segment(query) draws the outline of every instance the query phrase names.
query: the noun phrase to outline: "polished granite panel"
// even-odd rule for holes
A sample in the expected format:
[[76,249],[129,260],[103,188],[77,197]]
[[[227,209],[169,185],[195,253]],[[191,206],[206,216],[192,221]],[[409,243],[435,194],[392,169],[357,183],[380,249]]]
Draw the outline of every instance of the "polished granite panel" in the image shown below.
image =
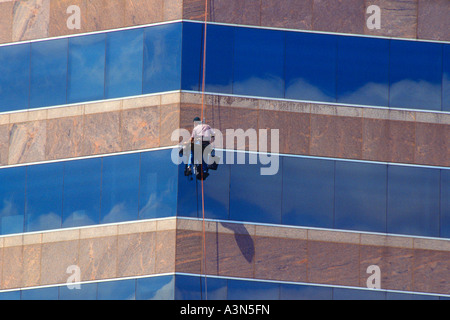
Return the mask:
[[143,108],[128,110],[124,110],[122,117],[128,121],[123,122],[121,128],[121,135],[123,143],[122,151],[144,149],[157,147],[161,144],[159,142],[160,132],[160,106],[152,106]]
[[13,9],[14,3],[12,2],[4,2],[0,1],[0,21],[2,26],[0,29],[0,43],[7,43],[12,41],[12,29],[13,13]]
[[[370,35],[407,38],[416,38],[417,32],[417,16],[418,0],[406,0],[402,1],[392,0],[373,0],[371,1],[366,1],[366,8],[370,5],[376,5],[380,7],[381,13],[381,29],[369,29],[365,23],[365,34]],[[366,14],[366,18],[370,18],[370,14]]]
[[159,273],[175,272],[217,275],[281,281],[293,281],[309,283],[351,286],[365,288],[369,277],[368,267],[375,265],[381,269],[381,289],[441,293],[447,294],[450,287],[448,278],[450,255],[449,240],[435,240],[333,231],[219,222],[205,222],[206,240],[206,271],[203,267],[202,220],[168,220],[134,222],[117,225],[101,226],[4,237],[0,238],[0,288],[4,289],[66,283],[71,275],[66,269],[74,264],[80,268],[82,281],[109,279],[120,277],[149,275]]
[[46,124],[45,121],[37,121],[33,122],[29,122],[10,124],[10,136],[8,160],[8,164],[13,164],[34,162],[46,160],[45,159]]
[[312,26],[313,10],[313,1],[309,0],[286,0],[282,1],[272,0],[261,0],[261,25],[265,26],[281,28],[286,28],[307,30],[311,30]]
[[164,0],[125,0],[125,4],[124,21],[125,26],[132,26],[146,24],[154,22],[158,22],[163,21],[163,14]]
[[83,130],[83,116],[76,116],[74,117],[70,117],[58,119],[47,119],[47,136],[45,150],[47,160],[76,157],[82,154]]
[[0,125],[0,166],[9,164],[8,163],[8,156],[9,138],[10,129],[9,131],[9,125],[5,124],[7,125]]
[[430,124],[417,122],[415,130],[416,141],[415,142],[415,155],[414,160],[417,162],[430,165],[440,165],[450,167],[450,126],[439,124]]
[[139,233],[119,235],[118,238],[118,257],[117,274],[118,277],[136,276],[144,274],[150,274],[154,273],[155,267],[155,232],[147,232],[145,233]]
[[448,30],[450,30],[450,2],[447,0],[435,0],[431,1],[427,0],[418,0],[418,24],[417,37],[420,39],[426,39],[435,40],[450,41],[450,34]]
[[80,239],[79,248],[79,266],[81,270],[81,281],[87,281],[97,279],[105,279],[117,277],[117,268],[118,250],[117,237],[110,236],[108,237],[91,238],[85,239]]
[[[88,26],[87,0],[51,0],[50,5],[50,13],[49,30],[48,32],[50,37],[74,34],[87,32],[89,31]],[[69,20],[72,14],[67,14],[67,9],[72,5],[78,6],[80,9],[80,29],[69,29],[67,25],[68,18]]]
[[44,284],[65,283],[70,276],[67,272],[67,267],[74,265],[79,265],[79,241],[59,241],[61,242],[42,243],[42,249],[40,266],[41,268],[41,278],[39,284],[44,285]]
[[18,1],[14,3],[13,13],[12,34],[12,41],[19,41],[42,38],[45,38],[49,36],[50,0],[29,0],[27,1]]
[[231,23],[235,24],[254,25],[259,26],[261,17],[260,10],[260,1],[250,0],[215,0],[212,6],[212,20],[215,22]]
[[313,30],[322,31],[360,34],[364,33],[365,19],[365,12],[364,1],[360,0],[313,0]]
[[91,155],[115,152],[121,151],[122,141],[120,134],[120,112],[111,112],[109,113],[102,113],[86,115],[84,119],[84,137],[82,145],[82,155]]
[[362,118],[311,114],[311,140],[310,151],[311,155],[356,159],[361,158],[362,150]]
[[86,20],[86,29],[89,31],[97,31],[118,28],[125,26],[124,16],[125,8],[125,0],[86,0],[87,19]]

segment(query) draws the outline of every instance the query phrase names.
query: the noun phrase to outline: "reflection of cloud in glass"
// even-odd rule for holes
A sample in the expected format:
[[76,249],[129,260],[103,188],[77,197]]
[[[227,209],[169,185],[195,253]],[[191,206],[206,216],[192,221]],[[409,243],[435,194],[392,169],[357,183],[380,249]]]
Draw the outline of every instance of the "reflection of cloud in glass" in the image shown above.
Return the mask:
[[441,83],[435,83],[435,84],[422,80],[416,81],[407,79],[395,83],[391,85],[390,96],[390,106],[393,107],[416,108],[420,108],[440,110],[441,94]]
[[123,220],[123,218],[129,216],[126,206],[125,202],[121,202],[113,206],[111,210],[104,216],[101,222],[102,223],[108,223],[115,222]]
[[338,98],[338,102],[348,103],[355,104],[372,105],[377,106],[388,106],[388,95],[389,89],[387,85],[373,82],[370,82],[355,90],[351,91],[341,94]]
[[140,209],[139,214],[139,218],[146,218],[166,216],[168,215],[175,214],[176,201],[175,181],[169,181],[168,184],[171,187],[159,193],[155,192],[152,192],[144,206]]
[[163,286],[155,292],[153,296],[148,297],[148,299],[155,300],[173,300],[174,280],[173,276],[171,280],[170,281],[170,282]]
[[[50,229],[59,228],[61,224],[61,216],[53,212],[48,212],[50,213],[41,214],[37,217],[30,223],[32,224],[28,226],[29,231],[34,230],[43,230]],[[32,217],[35,215],[31,215]]]
[[283,88],[283,79],[279,77],[271,75],[267,75],[263,78],[257,77],[251,77],[243,81],[236,81],[234,87],[233,94],[253,95],[257,96],[278,97],[284,97]]
[[302,78],[298,78],[291,81],[289,85],[286,89],[286,98],[303,100],[324,101],[335,101],[335,97],[326,93],[317,86],[310,83],[306,80]]
[[3,206],[0,211],[0,217],[4,217],[9,216],[16,215],[18,214],[18,210],[17,208],[11,200],[7,199],[3,199]]
[[91,219],[86,211],[87,210],[76,210],[67,216],[67,217],[63,222],[63,227],[71,226],[92,225],[96,224],[96,222]]

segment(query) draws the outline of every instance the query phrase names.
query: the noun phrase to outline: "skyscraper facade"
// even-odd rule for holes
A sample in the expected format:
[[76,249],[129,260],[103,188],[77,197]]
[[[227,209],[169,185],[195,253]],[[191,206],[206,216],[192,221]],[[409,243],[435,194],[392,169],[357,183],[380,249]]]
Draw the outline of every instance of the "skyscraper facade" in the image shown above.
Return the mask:
[[[450,35],[450,1],[306,0],[58,0],[0,1],[0,299],[92,299],[239,300],[448,299],[450,295]],[[222,162],[203,181],[184,175],[184,165],[173,160],[179,158],[180,129],[192,131],[194,117],[201,117],[217,132],[215,145]]]

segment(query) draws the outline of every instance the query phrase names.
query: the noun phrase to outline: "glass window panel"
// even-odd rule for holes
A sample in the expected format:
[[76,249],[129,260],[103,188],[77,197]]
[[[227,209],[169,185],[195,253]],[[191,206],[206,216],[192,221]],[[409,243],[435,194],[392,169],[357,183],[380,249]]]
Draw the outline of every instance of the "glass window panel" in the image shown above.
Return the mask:
[[389,82],[389,40],[381,39],[341,36],[338,41],[337,102],[343,103],[384,106],[388,106]]
[[377,232],[386,232],[386,186],[387,165],[380,165],[354,162],[336,161],[335,192],[335,228]]
[[158,277],[153,277],[137,279],[136,290],[136,300],[174,300],[174,276],[156,276]]
[[68,84],[67,103],[73,103],[82,101],[99,100],[104,98],[105,62],[105,34],[96,34],[92,35],[74,37],[69,39],[68,79]]
[[139,218],[144,219],[165,217],[176,216],[177,202],[178,168],[171,160],[171,155],[172,149],[168,150],[141,153],[140,186],[139,211]]
[[440,205],[441,211],[440,232],[440,236],[446,238],[450,238],[450,170],[441,170],[441,194],[440,199],[441,203]]
[[413,235],[439,237],[439,190],[440,170],[426,168],[399,166],[390,166],[388,168],[388,200],[387,233],[393,233]]
[[177,275],[175,278],[175,300],[201,300],[205,294],[202,285],[201,277],[187,276]]
[[332,288],[315,286],[296,285],[282,284],[280,286],[280,300],[332,300]]
[[291,99],[336,102],[336,56],[337,38],[336,36],[307,33],[286,32],[286,98]]
[[64,195],[63,210],[62,227],[75,227],[89,225],[94,225],[99,223],[100,211],[101,187],[101,170],[102,158],[95,158],[93,159],[80,160],[65,162],[64,179]]
[[445,111],[450,112],[450,44],[443,44],[443,86],[442,107],[442,111]]
[[17,167],[0,170],[0,234],[2,235],[16,233],[20,233],[24,231],[25,194],[26,167]]
[[106,37],[106,60],[105,83],[105,98],[113,98],[137,95],[142,94],[142,81],[143,59],[143,28],[127,30],[108,33]]
[[390,107],[417,109],[436,110],[441,110],[442,61],[442,44],[411,41],[391,40],[390,61]]
[[270,223],[281,223],[281,204],[282,168],[279,169],[277,174],[271,176],[267,175],[263,176],[259,170],[263,167],[259,164],[236,164],[230,166],[231,173],[230,184],[230,220]]
[[274,283],[259,282],[253,281],[228,280],[228,300],[279,300],[279,285]]
[[235,31],[234,72],[234,81],[233,94],[242,95],[263,96],[280,98],[284,98],[284,53],[285,33],[280,31],[255,29],[251,28],[236,27]]
[[333,288],[333,300],[386,300],[386,292],[377,290],[361,290],[355,289],[337,288]]
[[207,30],[207,53],[205,82],[206,92],[225,93],[232,93],[233,77],[233,62],[234,40],[234,27],[229,27],[217,25],[208,25]]
[[30,44],[20,44],[0,47],[0,112],[17,110],[29,108],[29,93],[30,71]]
[[178,192],[177,211],[177,215],[185,217],[202,217],[201,190],[201,182],[194,177],[193,178],[184,176],[185,164],[183,163],[178,166]]
[[62,206],[63,182],[63,173],[64,163],[52,163],[51,164],[33,165],[27,168],[26,204],[25,232],[61,228]]
[[151,93],[175,90],[179,90],[181,85],[181,49],[182,23],[175,23],[149,27],[144,30],[144,62],[143,85],[143,93]]
[[97,300],[135,300],[136,283],[136,279],[130,279],[128,280],[121,280],[115,281],[99,282],[97,285]]
[[117,156],[103,157],[102,182],[101,223],[111,223],[116,222],[138,220],[139,180],[139,161],[140,155],[137,153]]
[[386,297],[387,300],[420,300],[418,301],[427,300],[439,300],[439,297],[437,296],[426,295],[414,294],[399,293],[393,292],[387,292]]
[[[195,276],[185,276],[177,275],[175,282],[175,300],[227,300],[227,280],[225,279],[208,278]],[[205,290],[208,290],[206,295]]]
[[[205,217],[212,219],[218,219],[227,220],[229,219],[230,197],[230,165],[220,164],[219,165],[217,170],[209,170],[209,177],[204,181],[205,209]],[[201,192],[200,194],[200,201],[201,199]]]
[[20,290],[16,290],[18,291],[14,291],[0,292],[0,301],[21,300],[21,294]]
[[334,192],[334,161],[314,159],[287,157],[283,157],[283,202],[282,206],[283,210],[282,220],[283,224],[316,227],[333,228]]
[[185,22],[183,25],[183,36],[182,65],[182,76],[181,89],[186,90],[201,91],[203,63],[203,43],[204,31],[203,24],[197,23],[191,23]]
[[46,287],[48,288],[43,288],[24,290],[21,291],[21,300],[58,300],[58,294],[59,292],[58,287]]
[[67,73],[68,51],[68,39],[53,40],[36,42],[31,44],[31,77],[30,100],[30,108],[57,105],[66,104],[66,98]]
[[96,300],[97,298],[97,284],[95,283],[90,283],[88,284],[81,284],[79,289],[75,288],[71,289],[70,290],[68,286],[63,286],[59,287],[59,299],[62,300]]

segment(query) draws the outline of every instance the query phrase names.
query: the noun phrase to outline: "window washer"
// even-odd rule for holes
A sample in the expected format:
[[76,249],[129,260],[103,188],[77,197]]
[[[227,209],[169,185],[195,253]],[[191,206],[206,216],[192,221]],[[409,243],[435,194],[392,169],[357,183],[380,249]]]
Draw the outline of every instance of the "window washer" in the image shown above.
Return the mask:
[[191,152],[190,165],[189,169],[191,173],[194,168],[195,168],[197,179],[201,179],[201,168],[203,168],[203,180],[209,175],[208,171],[208,167],[206,159],[211,156],[210,154],[204,155],[204,151],[210,144],[214,142],[214,132],[212,128],[207,124],[203,124],[200,118],[196,117],[193,121],[194,121],[194,128],[191,137]]

